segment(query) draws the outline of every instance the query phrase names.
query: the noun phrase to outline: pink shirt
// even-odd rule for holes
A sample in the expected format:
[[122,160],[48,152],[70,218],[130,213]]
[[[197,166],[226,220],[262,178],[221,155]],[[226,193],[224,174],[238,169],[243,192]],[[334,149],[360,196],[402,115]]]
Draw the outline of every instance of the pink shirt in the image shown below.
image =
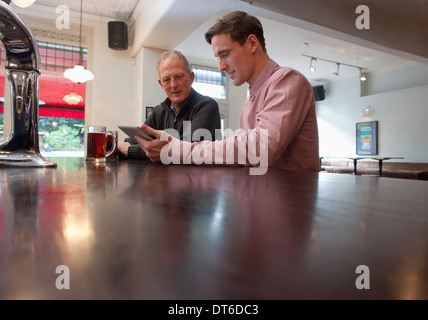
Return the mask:
[[[244,104],[241,112],[240,123],[241,133],[228,139],[213,141],[204,141],[192,144],[174,138],[169,145],[169,162],[185,164],[195,163],[216,164],[235,164],[255,166],[266,166],[289,170],[320,171],[318,136],[318,132],[313,91],[311,85],[303,75],[294,69],[280,66],[271,59],[266,65],[250,89],[250,96]],[[257,164],[257,157],[263,155],[267,157],[266,161],[260,160]]]

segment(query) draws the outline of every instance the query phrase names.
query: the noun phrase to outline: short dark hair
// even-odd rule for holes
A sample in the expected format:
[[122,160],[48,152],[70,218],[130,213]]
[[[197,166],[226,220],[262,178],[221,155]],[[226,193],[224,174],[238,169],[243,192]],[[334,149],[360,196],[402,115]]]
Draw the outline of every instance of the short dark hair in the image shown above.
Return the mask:
[[263,33],[263,28],[261,22],[257,18],[246,13],[241,11],[236,11],[229,13],[217,20],[217,21],[205,34],[205,38],[207,42],[211,45],[211,43],[213,36],[223,33],[227,33],[230,34],[232,40],[237,42],[241,45],[243,45],[247,39],[250,34],[254,34],[257,38],[264,52],[266,52],[265,40]]

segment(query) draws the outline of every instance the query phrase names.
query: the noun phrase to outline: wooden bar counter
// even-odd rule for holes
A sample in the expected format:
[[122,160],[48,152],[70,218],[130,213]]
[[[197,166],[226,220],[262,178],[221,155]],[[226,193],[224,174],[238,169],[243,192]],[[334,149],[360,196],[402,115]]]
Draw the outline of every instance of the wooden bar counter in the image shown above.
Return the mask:
[[[58,163],[55,169],[0,168],[0,299],[152,299],[246,299],[427,299],[428,292],[428,183],[424,181],[318,173],[281,171],[270,169],[265,175],[251,176],[247,167],[156,165],[143,161],[110,162],[98,165],[86,163],[83,158],[48,158]],[[60,266],[68,267],[69,288],[58,288],[58,280],[67,275]],[[363,277],[365,288],[357,287]]]

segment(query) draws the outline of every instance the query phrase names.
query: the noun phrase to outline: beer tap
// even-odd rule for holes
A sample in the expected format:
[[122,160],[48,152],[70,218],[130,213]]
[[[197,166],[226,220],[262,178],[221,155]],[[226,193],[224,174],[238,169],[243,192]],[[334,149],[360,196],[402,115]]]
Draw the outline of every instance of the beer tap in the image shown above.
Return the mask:
[[23,21],[13,10],[9,5],[2,1],[0,3],[0,40],[3,44],[6,52],[6,76],[10,85],[11,93],[10,106],[12,110],[11,115],[12,117],[10,134],[4,141],[0,142],[0,166],[27,167],[56,167],[56,163],[48,161],[40,154],[39,141],[38,121],[39,99],[39,76],[41,72],[40,57],[37,43],[31,31]]

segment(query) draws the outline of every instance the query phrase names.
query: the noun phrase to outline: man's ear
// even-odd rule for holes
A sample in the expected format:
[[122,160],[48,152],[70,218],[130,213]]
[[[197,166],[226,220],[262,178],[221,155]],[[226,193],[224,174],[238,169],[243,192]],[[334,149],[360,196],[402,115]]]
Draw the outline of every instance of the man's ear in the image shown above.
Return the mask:
[[191,84],[193,84],[195,78],[195,74],[192,70],[192,72],[190,72]]
[[160,79],[158,79],[159,86],[160,85],[163,89],[162,83]]
[[251,53],[254,54],[257,50],[259,47],[259,43],[257,38],[254,34],[250,34],[247,39],[247,41],[250,47]]

